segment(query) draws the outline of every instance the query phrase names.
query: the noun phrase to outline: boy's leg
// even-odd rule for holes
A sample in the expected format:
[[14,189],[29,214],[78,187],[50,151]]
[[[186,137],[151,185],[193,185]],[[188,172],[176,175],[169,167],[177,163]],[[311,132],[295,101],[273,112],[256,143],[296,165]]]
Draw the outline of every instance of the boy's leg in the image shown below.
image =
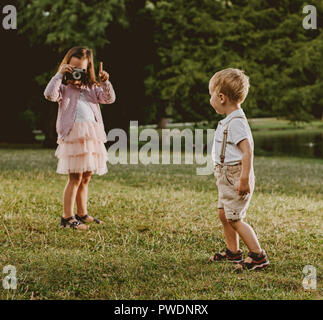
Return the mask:
[[240,269],[259,269],[268,265],[269,261],[265,252],[260,246],[256,235],[252,227],[241,219],[244,218],[251,199],[254,188],[254,180],[253,172],[250,181],[250,193],[246,196],[242,196],[238,195],[237,190],[240,178],[241,170],[233,168],[227,168],[226,176],[226,180],[223,179],[222,192],[222,201],[226,218],[231,227],[236,231],[248,248],[249,252],[248,257],[237,265]]
[[252,227],[248,224],[241,220],[227,220],[230,225],[239,235],[248,248],[249,251],[252,252],[257,253],[261,253],[262,251],[261,247],[260,246],[256,235]]
[[224,209],[220,208],[219,211],[219,217],[223,226],[223,229],[227,248],[234,253],[238,251],[239,249],[239,237],[238,232],[234,229],[226,218]]
[[243,261],[242,252],[239,248],[239,236],[237,232],[230,224],[226,218],[224,209],[219,204],[219,217],[221,221],[223,227],[226,245],[226,250],[223,252],[215,252],[214,256],[210,257],[210,261],[218,261],[227,260],[235,263],[239,263]]
[[267,255],[265,251],[261,249],[256,235],[254,231],[251,226],[241,220],[230,220],[231,225],[239,234],[239,235],[247,246],[249,250],[248,256],[242,261],[238,263],[235,267],[235,271],[240,271],[244,269],[252,270],[257,269],[261,269],[269,265],[269,261]]

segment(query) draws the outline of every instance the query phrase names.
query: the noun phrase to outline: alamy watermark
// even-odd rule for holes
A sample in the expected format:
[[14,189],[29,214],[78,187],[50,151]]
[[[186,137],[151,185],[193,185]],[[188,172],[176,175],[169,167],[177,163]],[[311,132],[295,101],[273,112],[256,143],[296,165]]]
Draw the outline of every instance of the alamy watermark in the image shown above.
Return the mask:
[[303,269],[303,274],[305,274],[305,276],[303,279],[302,284],[304,289],[307,290],[316,290],[317,288],[317,275],[316,268],[312,265],[306,265]]
[[16,267],[12,265],[6,265],[3,269],[3,274],[5,274],[5,276],[2,281],[3,289],[9,290],[10,289],[17,289],[17,286]]
[[16,29],[17,29],[17,11],[15,6],[11,5],[7,5],[3,7],[2,12],[5,16],[4,16],[2,21],[2,25],[5,30]]
[[304,16],[303,22],[302,24],[304,29],[317,29],[317,11],[315,6],[311,5],[307,5],[303,7],[303,13],[308,15]]
[[[214,129],[206,129],[208,130],[198,129],[192,130],[188,128],[182,130],[176,129],[162,129],[161,131],[151,128],[142,129],[139,133],[138,121],[130,121],[129,145],[130,149],[129,158],[127,153],[128,137],[124,130],[117,128],[110,130],[107,135],[107,141],[117,141],[108,148],[109,163],[114,164],[136,164],[140,163],[145,165],[150,164],[183,164],[196,164],[204,167],[198,167],[196,170],[197,175],[210,175],[213,171],[214,165],[211,156],[211,150],[214,133]],[[139,148],[139,142],[145,143]],[[184,139],[184,145],[181,144]]]

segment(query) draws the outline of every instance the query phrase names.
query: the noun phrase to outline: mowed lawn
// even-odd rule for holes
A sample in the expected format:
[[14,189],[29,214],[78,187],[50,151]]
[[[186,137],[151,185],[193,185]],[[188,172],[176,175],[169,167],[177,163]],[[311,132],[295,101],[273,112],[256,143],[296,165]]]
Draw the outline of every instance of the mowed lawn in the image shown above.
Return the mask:
[[[196,176],[195,165],[109,165],[109,173],[103,176],[94,175],[90,183],[88,207],[90,213],[104,220],[105,226],[93,225],[86,232],[59,228],[59,221],[62,211],[62,194],[67,177],[56,173],[57,160],[54,155],[54,150],[26,149],[0,149],[0,272],[5,265],[14,265],[17,270],[17,290],[5,290],[0,287],[0,299],[323,299],[322,270],[323,160],[288,158],[255,157],[256,188],[246,219],[255,229],[263,248],[267,251],[271,265],[264,271],[235,273],[232,264],[225,262],[216,264],[207,261],[214,251],[225,248],[221,225],[217,215],[217,190],[213,176]],[[317,290],[305,290],[302,285],[304,275],[303,268],[307,265],[315,266],[317,274]],[[246,247],[241,242],[241,248],[247,253]]]

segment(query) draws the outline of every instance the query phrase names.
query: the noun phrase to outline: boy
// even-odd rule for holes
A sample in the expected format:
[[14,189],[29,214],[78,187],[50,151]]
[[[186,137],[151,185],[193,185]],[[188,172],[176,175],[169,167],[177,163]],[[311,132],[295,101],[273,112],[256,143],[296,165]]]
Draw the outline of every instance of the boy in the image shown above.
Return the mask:
[[[215,168],[214,173],[219,194],[218,201],[219,217],[222,222],[226,244],[226,251],[221,253],[215,253],[211,260],[213,261],[228,260],[236,263],[236,269],[260,269],[270,264],[265,251],[261,249],[255,233],[251,226],[243,221],[253,193],[255,181],[253,166],[253,140],[250,128],[245,115],[240,106],[244,101],[248,93],[249,87],[249,79],[242,70],[229,68],[218,72],[214,74],[209,83],[210,103],[217,113],[226,115],[226,118],[220,121],[215,133],[212,151],[212,157],[215,164]],[[250,251],[247,258],[243,260],[242,252],[239,248],[239,235]]]

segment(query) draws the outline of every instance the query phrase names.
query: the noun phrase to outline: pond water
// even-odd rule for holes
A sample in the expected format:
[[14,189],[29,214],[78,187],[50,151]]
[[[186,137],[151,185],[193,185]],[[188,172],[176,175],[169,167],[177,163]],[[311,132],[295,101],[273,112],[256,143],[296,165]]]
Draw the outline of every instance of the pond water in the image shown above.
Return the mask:
[[[254,140],[255,147],[254,154],[260,156],[288,156],[310,158],[318,158],[323,159],[323,127],[322,129],[306,130],[307,129],[285,130],[263,130],[259,131],[255,130],[252,131]],[[209,152],[212,149],[213,139],[209,141],[208,147],[204,146],[204,153],[208,148]],[[182,135],[181,146],[182,153],[185,151],[185,140]],[[139,142],[139,148],[147,143],[146,142]],[[162,142],[160,137],[160,141],[157,140],[160,150]],[[173,148],[173,141],[171,139],[170,148]],[[204,141],[206,141],[206,135],[204,131]],[[178,135],[182,134],[179,130]]]
[[309,132],[302,130],[303,131],[294,132],[290,133],[281,131],[281,133],[268,133],[268,134],[253,132],[255,147],[255,155],[282,155],[291,156],[323,158],[323,131]]

